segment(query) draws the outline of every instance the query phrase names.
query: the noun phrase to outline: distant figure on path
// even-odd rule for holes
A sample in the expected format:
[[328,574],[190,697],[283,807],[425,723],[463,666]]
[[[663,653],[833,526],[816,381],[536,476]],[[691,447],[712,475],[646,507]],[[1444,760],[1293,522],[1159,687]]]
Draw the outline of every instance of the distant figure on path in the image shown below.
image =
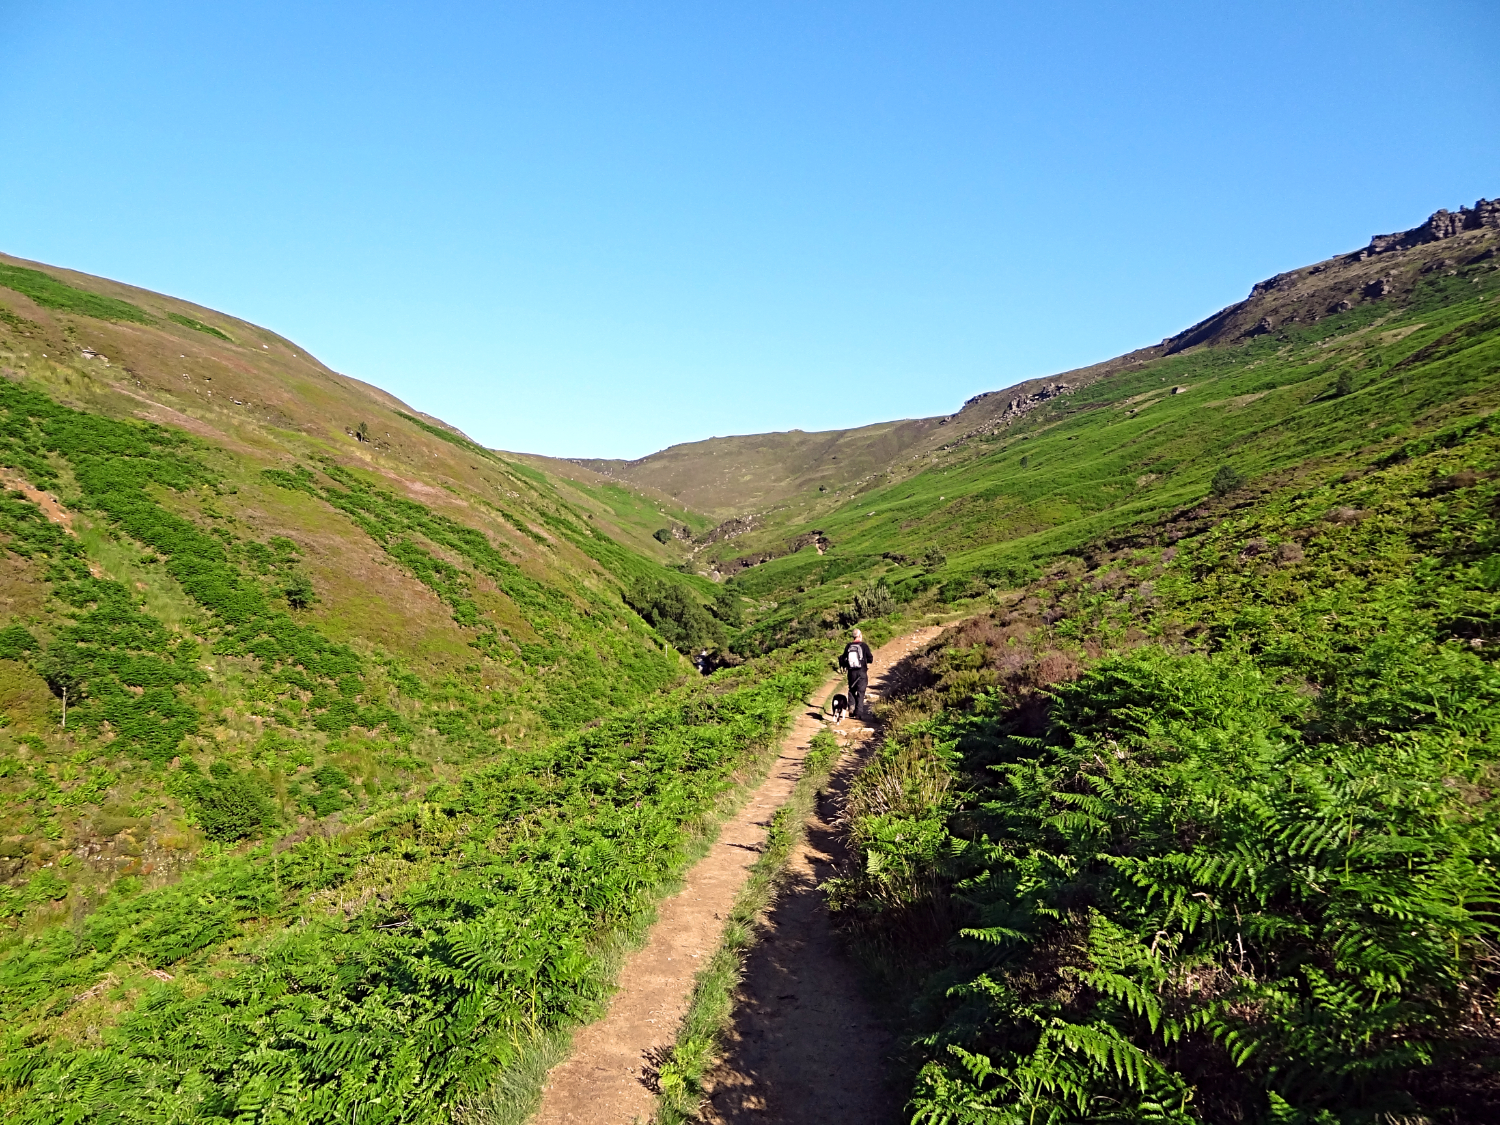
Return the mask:
[[864,642],[861,630],[855,628],[852,633],[852,639],[845,649],[839,660],[840,667],[847,671],[851,713],[856,718],[861,717],[868,684],[868,670],[873,660],[873,654],[868,644]]

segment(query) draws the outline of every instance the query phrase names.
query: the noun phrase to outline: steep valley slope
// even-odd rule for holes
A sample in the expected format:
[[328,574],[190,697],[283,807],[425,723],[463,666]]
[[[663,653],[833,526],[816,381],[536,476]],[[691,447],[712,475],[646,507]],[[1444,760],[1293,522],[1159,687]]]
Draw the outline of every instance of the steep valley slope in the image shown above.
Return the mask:
[[650,532],[664,516],[701,529],[706,522],[667,499],[600,479],[550,477],[525,458],[496,453],[370,386],[328,370],[287,339],[205,308],[74,272],[6,258],[0,270],[0,892],[0,1114],[7,1120],[437,1121],[462,1104],[525,1104],[564,1029],[590,1016],[609,989],[610,952],[641,920],[820,672],[795,652],[706,680],[626,601],[642,589],[662,605],[694,608],[712,585],[661,565],[668,551]]
[[[1486,202],[1258,284],[1246,300],[1149,349],[970,400],[956,415],[819,434],[765,435],[691,443],[634,462],[564,461],[492,450],[371,386],[326,368],[289,340],[210,309],[76,272],[0,257],[0,987],[0,1114],[27,1121],[516,1121],[567,1028],[598,1013],[617,950],[784,727],[790,706],[826,677],[831,639],[857,621],[879,634],[924,614],[979,615],[914,672],[910,738],[909,816],[960,835],[967,815],[930,761],[921,722],[951,705],[935,729],[946,739],[1017,661],[1085,661],[1157,627],[1165,644],[1219,636],[1238,605],[1279,598],[1266,563],[1330,528],[1356,545],[1334,557],[1343,613],[1363,573],[1397,590],[1421,550],[1382,554],[1401,521],[1478,590],[1494,588],[1493,566],[1470,558],[1494,521],[1475,501],[1499,470],[1461,465],[1500,403],[1500,206]],[[1494,637],[1446,576],[1421,609],[1472,664]],[[953,1062],[931,1056],[920,1098],[977,1097]],[[851,882],[846,901],[879,916],[890,904],[879,881]],[[1363,481],[1394,466],[1397,476],[1365,522]],[[724,668],[700,678],[683,656],[710,645]],[[1254,644],[1275,648],[1276,613],[1258,610]],[[900,843],[870,835],[859,846],[905,864]],[[1152,575],[1164,575],[1176,611],[1163,626]],[[1191,600],[1210,578],[1224,590],[1208,610]],[[1319,635],[1311,608],[1298,635]]]
[[383,798],[454,775],[465,759],[535,742],[658,692],[683,677],[685,666],[620,598],[622,585],[660,571],[664,547],[649,535],[663,511],[692,522],[693,514],[617,486],[587,491],[485,448],[373,387],[329,370],[285,338],[207,309],[88,276],[5,258],[0,264],[0,393],[5,489],[0,577],[3,801],[0,911],[12,918],[131,877],[153,882],[186,868],[200,851],[267,829],[356,818]]
[[[1047,561],[1181,511],[1185,520],[1225,465],[1250,488],[1273,489],[1357,449],[1374,453],[1451,420],[1493,410],[1497,404],[1495,295],[1500,291],[1500,206],[1482,199],[1474,208],[1439,212],[1414,230],[1377,237],[1365,248],[1256,283],[1247,299],[1160,343],[1093,366],[978,396],[949,418],[890,425],[888,446],[876,446],[881,428],[721,439],[680,446],[631,463],[588,463],[624,482],[646,484],[700,504],[711,482],[712,514],[734,513],[711,532],[681,539],[682,568],[732,582],[757,608],[740,648],[752,652],[794,637],[823,633],[860,614],[854,598],[881,583],[898,603],[923,598],[951,603],[1023,582]],[[786,472],[771,504],[753,462],[757,456]]]
[[918,473],[951,452],[1004,433],[1038,407],[1102,381],[1114,382],[1149,365],[1158,377],[1177,369],[1161,362],[1209,349],[1237,348],[1321,323],[1328,329],[1357,329],[1413,304],[1440,304],[1484,286],[1484,275],[1494,271],[1496,231],[1500,229],[1500,202],[1480,199],[1473,208],[1437,212],[1413,230],[1374,237],[1368,247],[1276,275],[1253,286],[1249,297],[1158,343],[1103,362],[974,396],[953,415],[887,422],[859,428],[808,433],[801,431],[722,437],[677,445],[632,461],[580,458],[570,462],[632,486],[656,489],[717,520],[750,519],[774,530],[839,509],[852,493],[863,494],[891,480]]
[[[1500,414],[1500,302],[1491,207],[1482,203],[1328,264],[1270,278],[1245,301],[1090,384],[1033,400],[993,429],[981,425],[932,470],[885,482],[817,519],[817,539],[700,544],[740,552],[713,562],[771,612],[737,639],[746,650],[945,607],[957,619],[933,642],[887,670],[878,747],[835,809],[845,859],[818,872],[818,897],[901,1041],[885,1062],[912,1124],[1153,1121],[1187,1125],[1484,1125],[1500,1117],[1500,919],[1500,665]],[[658,1120],[809,1118],[797,1077],[816,1059],[823,1120],[839,1120],[865,1081],[793,1034],[802,1005],[821,1003],[783,973],[739,988],[733,1033],[713,1048],[683,1032]],[[754,963],[799,965],[807,950],[769,927]]]

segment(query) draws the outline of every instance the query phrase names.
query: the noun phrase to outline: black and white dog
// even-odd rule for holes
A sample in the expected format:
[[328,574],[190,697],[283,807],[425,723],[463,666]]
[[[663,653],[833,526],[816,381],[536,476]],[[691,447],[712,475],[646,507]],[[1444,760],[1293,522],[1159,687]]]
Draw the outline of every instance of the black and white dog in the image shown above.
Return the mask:
[[849,708],[849,702],[847,697],[843,694],[835,694],[832,699],[831,704],[831,709],[834,722],[839,722],[848,716]]

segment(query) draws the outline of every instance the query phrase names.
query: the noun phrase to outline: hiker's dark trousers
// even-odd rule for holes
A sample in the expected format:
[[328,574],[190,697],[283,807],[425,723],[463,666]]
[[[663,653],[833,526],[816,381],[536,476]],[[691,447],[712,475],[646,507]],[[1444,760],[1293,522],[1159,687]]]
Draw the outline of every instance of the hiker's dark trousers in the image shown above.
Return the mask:
[[850,700],[851,715],[857,717],[861,715],[868,685],[868,676],[866,668],[857,670],[850,669],[848,676],[848,688]]

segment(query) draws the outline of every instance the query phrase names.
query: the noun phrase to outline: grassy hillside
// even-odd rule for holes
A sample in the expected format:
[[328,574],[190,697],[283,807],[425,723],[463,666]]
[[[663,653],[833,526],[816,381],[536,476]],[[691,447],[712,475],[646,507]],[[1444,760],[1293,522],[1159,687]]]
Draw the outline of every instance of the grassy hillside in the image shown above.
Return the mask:
[[[679,445],[633,461],[580,459],[577,463],[611,479],[673,498],[718,520],[736,520],[733,537],[699,538],[693,559],[704,571],[741,557],[777,556],[802,533],[867,506],[860,497],[879,496],[893,484],[943,473],[978,458],[989,463],[977,472],[987,480],[996,476],[989,448],[1037,431],[1038,420],[1059,421],[1084,405],[1118,404],[1132,419],[1157,406],[1154,383],[1217,378],[1225,372],[1203,361],[1204,352],[1239,354],[1249,345],[1259,345],[1246,362],[1284,362],[1297,345],[1368,326],[1381,316],[1449,304],[1488,290],[1495,262],[1494,205],[1482,200],[1469,214],[1473,230],[1454,226],[1454,215],[1440,211],[1422,226],[1395,236],[1377,236],[1366,249],[1288,271],[1256,284],[1247,298],[1161,342],[1094,365],[974,396],[954,415],[809,434],[798,431],[719,438]],[[1368,351],[1393,342],[1379,334],[1358,340],[1366,363],[1380,357]],[[1071,461],[1062,450],[1047,463],[1071,476]],[[1076,514],[1070,509],[1041,518],[1049,526]],[[1153,409],[1149,422],[1160,422],[1163,412]],[[933,496],[947,498],[940,486]]]
[[[1381,277],[1395,278],[1385,291],[1342,309],[1322,303],[1333,267],[1300,272],[1245,313],[1280,309],[1281,324],[1179,349],[1170,341],[1043,401],[1010,418],[983,424],[916,466],[897,464],[858,495],[816,518],[826,543],[784,554],[776,549],[812,524],[794,525],[711,545],[698,554],[698,565],[733,574],[736,589],[760,603],[755,630],[742,642],[749,648],[820,633],[851,617],[854,596],[884,582],[896,602],[981,598],[1024,582],[1061,553],[1078,553],[1178,512],[1186,523],[1225,465],[1236,489],[1279,490],[1295,479],[1332,473],[1346,455],[1378,456],[1416,435],[1500,406],[1500,273],[1495,258],[1496,231],[1487,230],[1388,256],[1379,263]],[[1361,295],[1367,262],[1344,265]]]
[[847,489],[940,434],[940,418],[883,423],[856,429],[808,433],[800,431],[719,438],[673,446],[635,461],[581,459],[575,463],[610,479],[656,490],[720,520],[773,509],[791,502],[805,504]]
[[[1387,1105],[1409,1120],[1487,1121],[1492,1075],[1467,1061],[1494,1050],[1492,782],[1496,439],[1488,422],[1500,391],[1500,230],[1393,242],[1261,282],[1247,300],[1148,350],[972,401],[953,417],[826,435],[715,439],[626,465],[562,463],[490,450],[255,326],[164,296],[32,263],[0,259],[0,842],[0,1110],[26,1122],[513,1120],[560,1030],[598,1010],[616,950],[819,676],[833,635],[852,621],[981,612],[906,672],[890,743],[850,809],[862,863],[839,883],[839,906],[910,1018],[914,1111],[924,1120],[1374,1121]],[[730,641],[749,662],[701,679],[679,655]]]
[[712,585],[661,566],[660,501],[611,483],[551,477],[528,459],[496,453],[375,389],[326,369],[285,339],[203,308],[79,274],[6,259],[0,278],[0,950],[0,1110],[8,1120],[445,1121],[461,1105],[478,1121],[525,1103],[559,1030],[591,1013],[606,989],[612,953],[688,855],[723,798],[765,752],[817,670],[789,653],[703,682],[676,650],[723,628],[702,605]]
[[287,340],[203,308],[81,275],[19,263],[0,265],[0,445],[6,494],[0,504],[0,692],[6,721],[0,732],[0,915],[29,927],[68,915],[123,876],[157,883],[244,837],[330,830],[512,747],[525,746],[643,700],[683,679],[688,667],[622,599],[623,589],[644,578],[692,583],[609,534],[664,554],[634,516],[645,500],[622,489],[592,494],[483,447],[379,391],[325,369]]
[[611,524],[611,536],[651,557],[676,562],[680,554],[675,545],[656,539],[656,532],[665,530],[680,542],[708,532],[716,523],[710,516],[645,483],[633,480],[628,486],[608,475],[571,461],[535,455],[509,455],[542,471],[566,495],[576,495],[593,510],[606,512]]
[[1139,527],[1132,544],[1053,564],[1049,575],[952,631],[903,670],[905,689],[886,709],[892,732],[876,762],[858,780],[846,813],[856,857],[832,889],[840,918],[893,997],[907,1032],[912,1121],[933,1123],[1075,1121],[1370,1123],[1396,1121],[1487,1123],[1500,1111],[1495,1072],[1500,839],[1494,790],[1499,732],[1500,439],[1489,417],[1457,424],[1384,451],[1328,454],[1338,478],[1214,500],[1191,527],[1167,520]]

